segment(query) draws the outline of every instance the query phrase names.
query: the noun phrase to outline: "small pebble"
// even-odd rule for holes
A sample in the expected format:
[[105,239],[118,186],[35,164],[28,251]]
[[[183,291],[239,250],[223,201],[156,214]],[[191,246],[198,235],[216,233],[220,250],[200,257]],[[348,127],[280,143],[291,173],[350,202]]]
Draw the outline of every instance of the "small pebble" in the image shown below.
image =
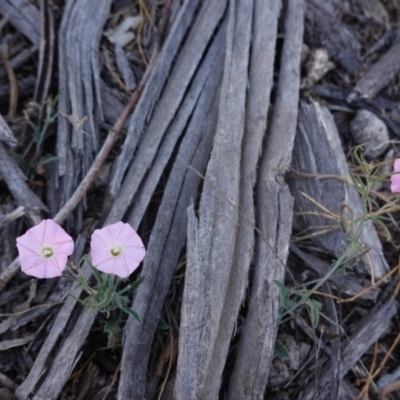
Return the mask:
[[312,87],[316,83],[322,79],[329,71],[335,68],[335,64],[330,61],[329,56],[328,50],[324,48],[317,48],[312,50],[309,54],[309,61],[306,63],[307,77],[302,80],[300,87],[304,89],[308,89]]
[[374,114],[366,110],[359,110],[357,113],[355,118],[350,122],[350,129],[353,137],[356,143],[363,146],[363,153],[365,157],[372,159],[376,158],[382,155],[388,147],[390,140],[388,130],[384,122],[381,120]]

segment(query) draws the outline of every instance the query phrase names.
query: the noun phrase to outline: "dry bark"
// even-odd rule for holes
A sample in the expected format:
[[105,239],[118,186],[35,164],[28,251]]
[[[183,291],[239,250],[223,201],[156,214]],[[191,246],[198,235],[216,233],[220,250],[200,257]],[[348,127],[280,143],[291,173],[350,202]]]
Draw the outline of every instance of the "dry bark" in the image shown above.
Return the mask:
[[114,196],[119,192],[123,178],[132,160],[133,155],[135,151],[144,129],[159,97],[171,70],[172,63],[176,57],[189,28],[192,23],[199,4],[199,0],[187,0],[181,7],[175,20],[168,37],[165,42],[156,67],[149,80],[149,83],[145,89],[129,123],[129,128],[121,153],[117,159],[115,165],[115,169],[110,187]]
[[8,124],[0,114],[0,141],[5,143],[6,144],[11,147],[15,147],[17,144],[17,140],[14,135]]
[[331,0],[326,1],[314,0],[306,0],[306,35],[308,44],[314,47],[322,46],[327,48],[331,56],[345,68],[348,72],[353,73],[359,69],[360,65],[360,54],[362,46],[357,37],[350,27],[342,22],[337,15],[338,11],[336,7],[335,1]]
[[[53,325],[43,344],[37,357],[28,375],[19,387],[16,392],[18,399],[23,400],[37,395],[40,397],[34,397],[48,400],[57,398],[62,388],[66,382],[76,362],[79,360],[81,347],[88,333],[84,331],[91,328],[91,324],[81,316],[79,324],[73,316],[74,310],[79,312],[80,306],[77,307],[77,303],[74,297],[79,298],[82,292],[82,288],[73,288],[70,292],[59,312],[53,323]],[[74,255],[75,260],[79,259],[83,254],[90,230],[94,226],[90,226],[87,232],[82,235],[76,244]],[[91,275],[91,269],[86,265],[82,271],[83,275],[88,279]],[[94,320],[97,313],[89,314],[89,319]],[[70,285],[61,288],[61,296]],[[55,362],[59,363],[55,369],[51,367]],[[45,382],[45,386],[41,389],[40,385]],[[17,319],[17,323],[23,323]],[[78,331],[81,335],[75,335]],[[65,364],[63,360],[67,356]],[[81,315],[88,315],[86,312]],[[48,370],[50,365],[51,372]]]
[[0,13],[6,17],[16,29],[24,34],[27,39],[37,46],[39,46],[40,38],[40,27],[37,23],[40,19],[40,12],[32,3],[25,0],[5,0],[0,2]]
[[[379,304],[372,309],[360,323],[354,334],[350,338],[348,344],[342,346],[343,348],[340,361],[338,375],[339,380],[343,379],[347,373],[357,362],[361,357],[370,347],[377,340],[385,333],[391,324],[391,320],[398,310],[398,304],[392,301],[388,301],[383,304]],[[322,373],[318,378],[317,384],[312,379],[303,391],[303,399],[308,400],[322,400],[327,398],[331,390],[332,379],[330,366],[329,365],[330,359],[328,359]]]
[[[361,278],[362,277],[344,273],[331,276],[328,281],[334,293],[337,293],[339,296],[344,298],[358,295],[368,287],[371,285],[370,280]],[[312,271],[320,277],[327,275],[331,266],[331,264],[323,260],[311,253],[302,251],[295,245],[291,244],[291,251],[301,258],[306,267]],[[380,292],[380,288],[376,288],[364,292],[359,298],[363,300],[367,300],[375,302]]]
[[[171,283],[171,280],[183,246],[186,232],[186,209],[189,205],[191,198],[195,198],[200,178],[190,167],[202,174],[209,154],[215,127],[212,108],[217,91],[219,87],[222,70],[224,31],[222,27],[201,66],[180,108],[181,112],[177,116],[160,148],[158,157],[155,161],[145,183],[142,187],[137,200],[128,219],[134,227],[141,221],[143,214],[158,181],[162,166],[169,157],[169,151],[165,155],[164,146],[169,147],[169,139],[184,131],[187,121],[185,109],[200,95],[188,125],[167,184],[149,243],[141,274],[146,278],[139,288],[132,307],[143,318],[140,325],[130,317],[126,326],[126,337],[122,360],[122,369],[118,393],[118,399],[142,399],[145,395],[147,382],[146,375],[153,337],[158,325],[164,301]],[[197,91],[202,88],[201,94]],[[180,120],[184,115],[184,121]]]
[[40,0],[41,30],[39,52],[39,61],[35,91],[33,100],[39,104],[41,109],[39,119],[40,119],[43,113],[43,107],[48,95],[53,71],[54,53],[55,32],[54,29],[54,19],[50,6],[49,8],[48,0]]
[[[339,256],[346,250],[349,244],[348,239],[339,222],[345,205],[352,214],[354,221],[365,212],[359,195],[354,186],[334,178],[339,176],[345,178],[350,182],[348,167],[334,120],[327,108],[319,106],[315,101],[308,104],[302,102],[300,108],[298,130],[292,167],[297,172],[310,175],[306,177],[297,176],[290,180],[291,189],[295,198],[296,210],[301,213],[294,220],[294,226],[307,234],[318,233],[312,239],[332,255]],[[369,274],[376,278],[382,277],[389,269],[383,256],[381,244],[371,221],[367,222],[360,238],[360,242],[371,249],[356,266],[363,274]],[[324,215],[315,215],[315,211],[323,213],[322,207],[330,211],[335,218]],[[329,229],[329,233],[319,232],[321,227]],[[350,228],[353,232],[358,225],[354,222]],[[347,217],[348,223],[352,223],[351,218]],[[312,203],[309,198],[313,199],[317,203]],[[305,197],[303,193],[310,197]]]
[[[197,297],[203,296],[195,321],[184,321],[185,325],[194,323],[198,330],[197,335],[199,341],[195,349],[197,358],[195,369],[196,377],[194,387],[182,377],[182,364],[178,367],[179,373],[176,389],[179,398],[184,398],[185,393],[193,393],[192,398],[216,398],[219,392],[222,369],[215,371],[212,358],[215,351],[223,308],[234,252],[232,244],[235,240],[238,219],[241,148],[244,130],[247,77],[253,9],[253,2],[243,3],[231,1],[229,9],[224,75],[219,102],[219,110],[216,134],[203,188],[197,232],[198,238],[196,250],[188,250],[199,254],[199,259],[188,259],[187,268],[190,269],[192,263],[200,263],[202,284],[198,289]],[[194,364],[194,360],[183,360],[183,365],[187,362]],[[183,341],[181,346],[188,348]],[[223,365],[225,360],[219,360]]]
[[[254,191],[257,175],[257,164],[261,153],[262,143],[266,128],[272,82],[276,40],[280,3],[276,1],[262,1],[254,1],[252,20],[252,49],[249,64],[249,85],[246,97],[245,123],[240,170],[239,206],[240,212],[238,229],[235,242],[233,262],[229,273],[228,288],[225,296],[221,318],[218,324],[218,331],[210,362],[211,367],[206,378],[207,385],[215,387],[214,392],[219,388],[236,322],[248,282],[248,273],[253,255],[255,218]],[[197,326],[198,321],[188,321],[187,323]],[[185,375],[184,366],[181,366],[181,375]],[[197,348],[201,344],[192,344]]]
[[[142,80],[137,97],[145,89],[129,123],[123,149],[113,167],[113,179],[107,193],[108,201],[97,227],[122,219],[137,229],[144,222],[153,221],[151,200],[158,185],[163,184],[162,199],[152,228],[142,272],[145,279],[132,306],[142,318],[142,325],[130,318],[126,324],[118,395],[116,385],[109,394],[122,400],[152,398],[167,385],[162,399],[214,399],[221,395],[221,382],[225,373],[229,399],[264,398],[276,338],[279,301],[275,280],[283,281],[292,223],[293,201],[284,180],[291,161],[298,102],[303,0],[287,0],[284,48],[276,38],[280,0],[230,0],[227,50],[223,69],[225,23],[227,0],[168,0],[160,7],[173,8],[174,21],[159,57],[155,56],[146,72],[150,78],[146,87]],[[121,113],[130,113],[123,95],[116,100],[115,90],[101,80],[97,49],[111,0],[98,5],[88,0],[67,0],[59,36],[59,89],[61,93],[58,144],[60,163],[46,165],[48,207],[57,222],[65,219],[78,203],[60,211],[88,170],[100,144],[100,128],[110,129],[102,118],[113,124]],[[331,337],[318,337],[306,318],[294,314],[293,321],[316,348],[308,358],[317,373],[303,380],[300,396],[322,398],[357,398],[358,392],[346,382],[338,384],[370,346],[389,326],[398,304],[387,302],[373,310],[348,343],[340,346],[341,332],[332,293],[351,297],[369,285],[364,275],[382,276],[388,269],[375,231],[369,226],[362,241],[373,248],[358,266],[363,275],[332,276],[321,288],[327,295],[323,300]],[[56,399],[79,360],[97,314],[88,314],[69,296],[58,314],[28,376],[16,392],[20,399]],[[301,173],[346,175],[347,166],[330,112],[314,103],[302,106],[296,148],[299,153],[292,165],[306,165]],[[359,70],[361,42],[338,12],[341,1],[306,0],[309,46],[327,46],[331,56],[350,72]],[[17,78],[19,97],[34,95],[42,105],[47,94],[52,68],[44,62],[51,59],[51,21],[39,31],[39,11],[30,1],[0,0],[0,13],[33,42],[32,52],[40,46],[38,77]],[[397,112],[396,102],[374,97],[399,68],[393,57],[399,51],[396,43],[359,81],[351,96],[346,88],[330,104],[345,114],[364,107],[378,115],[397,136],[400,130],[385,110]],[[154,376],[149,373],[153,366],[154,337],[169,289],[177,290],[173,277],[187,238],[187,266],[179,332],[179,357],[176,371],[175,321],[170,325],[171,353],[161,352],[160,365],[169,357],[172,374],[158,387],[164,372],[158,367]],[[20,223],[10,221],[27,211],[10,212],[31,196],[23,174],[17,174],[17,186],[8,173],[11,163],[0,163],[0,171],[15,198],[0,206],[1,275],[0,291],[20,267],[15,256],[15,238],[21,231]],[[0,329],[19,329],[20,337],[1,342],[1,348],[27,343],[36,337],[24,359],[20,377],[30,368],[29,360],[42,340],[32,329],[32,321],[51,317],[53,304],[65,298],[68,288],[61,279],[47,300],[35,298],[41,306],[4,321]],[[304,190],[312,196],[339,215],[342,199],[357,212],[361,210],[359,198],[347,184],[329,180],[329,199],[314,197],[314,190],[324,193],[324,178],[296,177],[292,180],[294,195]],[[315,279],[330,273],[329,263],[310,253],[293,248],[297,256],[291,271]],[[227,374],[237,346],[232,346],[232,337],[244,298],[251,262],[255,265],[245,325],[238,324],[241,333],[233,376]],[[266,127],[274,71],[276,47],[283,51],[279,81],[261,165],[257,167]],[[103,387],[94,394],[88,389],[92,375],[82,372],[83,388],[75,398],[103,399],[112,379],[111,369],[101,377]],[[336,232],[320,241],[332,256],[340,253],[348,243],[344,234]],[[121,48],[115,48],[118,67],[129,87],[135,86]],[[12,284],[0,297],[0,307],[14,300],[26,286]],[[387,289],[375,288],[357,299],[357,305],[373,302]],[[198,222],[196,218],[194,202],[208,161]],[[15,140],[0,118],[0,140],[14,146]],[[14,69],[30,56],[29,50],[12,57],[9,64]],[[10,84],[0,86],[0,106],[7,105]],[[296,220],[297,227],[325,224],[326,220]],[[83,215],[83,202],[72,221],[79,230]],[[152,0],[146,3],[154,21],[159,2]],[[324,83],[312,91],[322,97],[331,90]],[[0,381],[15,390],[16,384],[0,373]],[[142,44],[148,49],[150,31],[143,31]],[[39,218],[39,209],[27,216],[34,224]],[[308,271],[298,271],[298,256]],[[337,76],[352,76],[339,68]],[[19,36],[11,29],[9,42]],[[303,208],[304,198],[296,197],[296,202]],[[43,14],[48,0],[40,0]],[[217,94],[224,73],[223,89]],[[0,65],[0,78],[6,76]],[[87,265],[83,271],[90,277]]]
[[9,156],[3,144],[0,141],[0,172],[14,198],[19,206],[23,206],[27,210],[33,211],[35,214],[48,209],[39,198],[29,187],[27,183],[27,178],[20,169],[14,159]]
[[377,97],[370,99],[366,98],[362,98],[358,95],[352,96],[352,92],[348,89],[341,88],[336,86],[324,85],[318,85],[312,88],[313,93],[319,97],[321,97],[349,109],[365,109],[375,114],[380,119],[398,136],[400,136],[400,127],[391,119],[387,117],[387,111],[396,112],[398,106],[396,103],[387,99]]
[[278,289],[274,281],[283,281],[292,225],[293,200],[288,188],[284,181],[284,176],[289,167],[296,129],[300,79],[300,54],[303,37],[303,25],[304,5],[302,1],[293,0],[288,2],[285,26],[285,40],[282,54],[277,95],[269,134],[261,163],[257,191],[257,202],[258,206],[257,225],[261,233],[257,238],[255,270],[249,303],[249,308],[243,329],[235,365],[230,381],[228,399],[248,399],[263,398],[274,352],[275,341],[279,320],[279,298]]
[[[24,49],[16,55],[11,58],[10,61],[10,65],[14,71],[17,69],[22,65],[31,57],[33,56],[38,49],[38,47],[34,45],[32,45],[32,46],[26,49]],[[4,78],[7,74],[6,68],[5,70],[4,66],[0,67],[0,79]]]
[[[135,130],[136,135],[142,134],[135,158],[131,162],[122,186],[107,218],[107,224],[121,220],[128,207],[130,206],[139,187],[147,172],[151,167],[161,142],[179,108],[207,47],[220,21],[226,6],[224,1],[209,1],[204,3],[193,25],[182,49],[161,96],[153,113],[150,121],[144,132]],[[139,118],[145,120],[144,115],[148,115],[156,99],[152,97],[152,103],[146,102],[147,111],[143,111],[139,103],[129,125],[136,125],[136,116],[140,109],[144,112]],[[154,84],[158,85],[158,77],[153,74]],[[131,141],[136,142],[136,138],[128,134]],[[122,151],[123,156],[129,157]],[[153,83],[150,79],[149,86]],[[166,58],[161,57],[162,62]],[[111,182],[112,191],[114,186]]]
[[376,96],[380,90],[387,86],[400,70],[400,36],[399,34],[394,43],[386,53],[375,63],[368,70],[358,81],[348,98],[350,102],[361,97],[370,99]]
[[181,310],[181,317],[179,347],[177,374],[174,389],[174,396],[177,400],[186,399],[192,399],[196,398],[197,389],[198,383],[200,343],[200,328],[202,321],[202,315],[206,306],[206,302],[203,293],[205,286],[205,276],[202,270],[202,266],[199,249],[200,250],[198,230],[198,225],[194,210],[193,203],[188,209],[187,248],[186,256],[187,258],[187,266],[185,274],[185,286]]
[[25,214],[24,207],[20,206],[11,211],[6,214],[2,214],[0,218],[0,228],[3,228],[8,224],[17,219],[21,217]]
[[[18,95],[20,99],[25,97],[32,96],[34,89],[36,79],[32,76],[29,76],[25,78],[18,79],[17,84],[18,91]],[[9,105],[10,90],[10,86],[7,82],[7,84],[0,86],[0,106],[5,107]]]
[[[28,378],[21,387],[21,399],[27,393],[34,392],[36,397],[44,396],[44,398],[52,398],[58,394],[62,387],[63,383],[68,377],[70,370],[77,361],[80,349],[89,332],[90,328],[95,317],[95,314],[87,314],[86,310],[81,310],[78,318],[79,324],[70,332],[66,336],[65,342],[57,351],[57,357],[53,360],[49,360],[48,357],[51,348],[54,352],[55,338],[59,337],[60,333],[58,328],[54,328],[43,346],[43,353],[38,359],[37,364]],[[202,88],[207,77],[211,72],[217,73],[218,68],[213,69],[215,62],[214,60],[220,50],[217,44],[213,47],[212,45],[209,53],[215,55],[206,57],[203,65],[199,70],[193,84],[193,89],[189,90],[186,101],[192,104],[186,113],[185,122],[189,117],[189,110],[192,109],[200,92],[199,88]],[[174,265],[174,257],[178,257],[183,241],[181,239],[179,244],[175,246],[166,246],[167,254],[161,254],[166,260],[170,259],[170,274],[172,274]],[[189,198],[195,196],[197,185],[192,184],[197,180],[190,179],[187,184],[190,196],[186,193],[188,197],[180,206],[181,210],[177,215],[184,215],[184,210],[189,203]],[[67,300],[68,309],[59,313],[62,315],[62,321],[58,321],[58,326],[65,326],[70,318],[72,310],[71,305]],[[40,388],[34,389],[38,382],[37,377],[43,374],[43,366],[45,362],[50,366],[49,373],[45,378]],[[170,282],[167,275],[158,274],[162,280],[160,283],[163,287],[164,293],[168,289]],[[179,136],[175,134],[175,131],[181,131],[185,128],[185,124],[178,123],[174,131],[171,131],[171,138],[175,135],[175,143]],[[156,308],[160,309],[164,298],[160,291],[158,300],[153,296]],[[155,321],[159,321],[155,311],[154,315],[149,312],[150,324],[152,327]],[[207,157],[208,152],[203,152],[203,154],[197,162],[198,163],[204,162]],[[178,224],[180,231],[184,234],[185,230],[185,222]],[[193,53],[193,42],[187,41],[187,48]],[[131,381],[127,384],[125,380],[121,377],[121,381],[130,391]],[[164,154],[164,158],[161,165],[165,165],[168,158],[168,154]],[[128,362],[124,367],[125,371],[131,369],[132,365]],[[179,84],[171,78],[169,82],[171,86]],[[164,106],[170,113],[169,103],[164,101]],[[213,21],[216,26],[219,21],[218,14]],[[201,40],[202,46],[206,47],[207,43],[204,38]],[[172,248],[175,256],[167,257]],[[187,62],[191,61],[189,52],[186,56]],[[199,120],[199,116],[194,119],[198,122],[198,126],[201,127]],[[125,208],[123,211],[124,214],[129,204],[125,202]],[[204,117],[202,114],[204,111],[199,111],[200,119]],[[192,76],[194,71],[184,71]],[[171,236],[171,240],[176,240],[177,236]],[[148,192],[143,198],[149,199]],[[59,364],[62,359],[69,361]],[[214,92],[219,84],[214,84]],[[144,363],[144,372],[148,364]],[[176,80],[182,75],[177,74]],[[197,135],[202,131],[197,129]],[[209,132],[210,136],[213,131],[212,129]],[[74,342],[74,347],[69,346]],[[201,164],[197,167],[201,170]],[[150,345],[152,338],[146,333],[150,338]],[[220,6],[221,12],[224,10]],[[155,162],[156,166],[160,162]],[[160,288],[156,288],[157,293]],[[215,27],[210,30],[213,32]],[[186,108],[183,104],[182,109]],[[200,24],[199,29],[203,27]],[[174,142],[171,142],[173,148]],[[202,19],[205,20],[205,15]],[[169,227],[166,231],[169,232]],[[195,93],[197,94],[192,98]],[[160,248],[157,245],[155,247]],[[217,39],[215,42],[218,43]],[[155,250],[153,253],[156,254]]]
[[[100,62],[98,52],[102,31],[110,10],[111,0],[104,1],[99,3],[85,0],[71,1],[66,2],[58,38],[59,74],[59,87],[61,91],[58,104],[59,108],[57,143],[59,186],[60,203],[57,208],[66,203],[82,178],[87,172],[99,147],[99,123],[103,120],[101,92],[100,87]],[[77,212],[74,222],[79,231],[82,225],[82,208],[80,207]]]

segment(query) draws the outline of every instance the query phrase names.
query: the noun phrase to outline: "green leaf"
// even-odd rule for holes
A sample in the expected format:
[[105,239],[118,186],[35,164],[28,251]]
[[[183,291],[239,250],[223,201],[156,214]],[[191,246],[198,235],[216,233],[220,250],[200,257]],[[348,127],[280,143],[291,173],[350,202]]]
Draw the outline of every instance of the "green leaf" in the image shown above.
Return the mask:
[[62,275],[62,277],[68,280],[73,281],[75,282],[75,278],[72,276],[64,272]]
[[69,295],[76,301],[82,305],[86,304],[85,303],[85,302],[77,297],[70,293]]
[[57,156],[53,156],[53,157],[42,158],[39,162],[35,164],[35,166],[42,165],[44,165],[58,161],[61,158]]
[[391,239],[391,235],[387,227],[382,221],[380,218],[376,217],[375,218],[371,218],[371,219],[375,225],[376,225],[382,230],[386,237],[386,241],[387,239],[388,241]]
[[40,138],[40,132],[37,126],[33,122],[29,120],[28,123],[30,127],[31,127],[33,131],[33,135],[35,142],[38,142]]
[[139,316],[135,311],[128,307],[125,307],[121,309],[126,313],[130,315],[134,318],[141,324],[141,320]]
[[118,295],[121,295],[131,290],[132,289],[131,285],[129,285],[117,292]]
[[288,359],[289,357],[289,353],[285,346],[280,342],[277,340],[275,343],[274,356],[282,359]]
[[13,157],[18,163],[21,169],[26,172],[27,171],[29,170],[29,165],[23,157],[17,153],[13,151],[11,151],[11,153]]
[[132,293],[135,293],[143,281],[144,281],[145,277],[146,276],[142,276],[140,277],[133,283],[132,288]]
[[161,330],[169,330],[170,328],[169,324],[161,318],[160,323],[159,321],[158,329]]
[[96,307],[98,307],[100,310],[107,311],[110,309],[108,307],[112,301],[115,294],[115,292],[113,288],[107,287],[109,288],[105,288],[105,290],[99,291],[98,295],[96,296],[95,301],[97,302]]
[[320,317],[320,311],[322,304],[319,302],[315,300],[309,299],[307,302],[307,304],[310,310],[311,321],[314,328],[318,325]]
[[287,287],[281,282],[277,280],[274,280],[275,285],[278,287],[280,296],[281,303],[281,307],[284,309],[285,309],[289,308],[292,304],[292,303],[289,298],[289,291]]
[[126,307],[128,307],[129,299],[128,297],[124,296],[122,296],[118,293],[116,293],[114,299],[118,307],[118,308],[123,309]]
[[99,271],[91,264],[92,270],[92,272],[98,284],[99,284],[100,286],[103,281],[103,279]]

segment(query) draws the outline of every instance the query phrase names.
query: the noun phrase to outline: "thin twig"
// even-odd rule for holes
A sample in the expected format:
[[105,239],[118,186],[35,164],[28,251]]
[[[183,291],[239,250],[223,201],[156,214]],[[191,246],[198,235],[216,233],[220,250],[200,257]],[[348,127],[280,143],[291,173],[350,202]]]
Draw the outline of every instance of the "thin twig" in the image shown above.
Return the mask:
[[128,117],[137,103],[148,79],[156,63],[158,52],[155,52],[147,69],[137,89],[132,95],[128,104],[114,126],[109,132],[107,137],[102,147],[88,172],[71,197],[53,219],[57,223],[61,224],[78,204],[84,196],[90,186],[93,182],[101,167],[106,159],[114,144]]
[[8,57],[7,52],[7,47],[3,45],[0,51],[0,58],[3,63],[8,76],[9,81],[10,85],[10,93],[9,114],[8,112],[9,117],[14,117],[16,113],[18,104],[18,88],[16,79],[13,68]]

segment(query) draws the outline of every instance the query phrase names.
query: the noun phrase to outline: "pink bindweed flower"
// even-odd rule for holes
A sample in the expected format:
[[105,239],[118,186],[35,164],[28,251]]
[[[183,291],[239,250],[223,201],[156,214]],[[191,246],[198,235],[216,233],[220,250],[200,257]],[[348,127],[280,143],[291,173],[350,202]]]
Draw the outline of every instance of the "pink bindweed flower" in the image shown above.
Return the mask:
[[146,253],[142,240],[136,232],[128,223],[124,223],[120,221],[116,223],[94,231],[91,240],[91,254],[92,264],[99,270],[106,273],[116,275],[122,278],[128,277],[139,265]]
[[[394,192],[400,192],[400,173],[396,174],[394,174],[390,177],[391,183],[391,191]],[[394,163],[394,172],[400,172],[400,159],[396,159]]]
[[67,263],[68,256],[72,254],[74,247],[73,239],[57,224],[52,220],[48,219],[33,227],[24,234],[16,239],[20,262],[22,271],[28,275],[40,278],[53,278],[61,275]]

